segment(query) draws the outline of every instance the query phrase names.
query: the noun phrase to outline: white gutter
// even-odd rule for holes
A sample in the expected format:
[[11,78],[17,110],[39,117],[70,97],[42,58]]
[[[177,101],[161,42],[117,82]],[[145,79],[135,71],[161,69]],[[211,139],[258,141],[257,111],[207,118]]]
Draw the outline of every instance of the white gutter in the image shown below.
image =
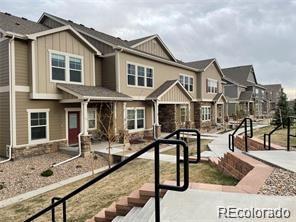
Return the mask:
[[[80,157],[82,153],[81,144],[81,136],[84,132],[84,129],[82,129],[78,135],[78,155],[75,156],[69,159],[68,159],[56,164],[53,164],[52,167],[55,167],[60,165],[71,161],[75,159]],[[81,112],[83,112],[83,105],[81,102]],[[86,103],[88,104],[90,100],[89,98]],[[83,126],[86,127],[88,126]]]
[[0,164],[3,163],[10,161],[12,158],[13,137],[13,111],[12,113],[13,107],[13,101],[12,92],[14,89],[12,85],[13,85],[12,74],[13,66],[12,62],[11,62],[13,58],[10,57],[15,54],[11,51],[15,48],[11,46],[13,41],[14,41],[15,37],[13,34],[12,37],[9,41],[9,54],[8,52],[9,60],[9,99],[10,117],[10,145],[7,145],[9,150],[9,154],[8,159],[1,161]]

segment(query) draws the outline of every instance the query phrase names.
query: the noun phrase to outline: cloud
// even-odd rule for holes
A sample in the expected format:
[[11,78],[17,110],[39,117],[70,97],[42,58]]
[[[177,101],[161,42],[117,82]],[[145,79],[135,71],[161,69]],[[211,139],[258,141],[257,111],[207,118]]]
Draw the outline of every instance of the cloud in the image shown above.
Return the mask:
[[39,1],[31,0],[24,1],[18,0],[1,0],[1,10],[32,19],[37,20],[44,11],[78,22],[124,39],[131,39],[158,33],[178,59],[186,61],[216,57],[222,67],[233,66],[247,64],[253,64],[259,81],[263,83],[282,83],[284,87],[293,92],[296,87],[296,43],[295,39],[296,33],[296,1],[263,0],[259,1],[245,0],[220,0],[198,1],[193,0],[181,1],[164,0],[138,1],[134,0],[130,1],[118,0],[93,1],[89,0],[84,1],[64,0]]

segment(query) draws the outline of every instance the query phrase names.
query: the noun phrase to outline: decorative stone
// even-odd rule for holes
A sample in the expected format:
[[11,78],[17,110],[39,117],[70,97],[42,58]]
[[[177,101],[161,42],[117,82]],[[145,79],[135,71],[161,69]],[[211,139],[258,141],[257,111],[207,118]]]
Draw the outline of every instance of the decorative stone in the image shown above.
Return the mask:
[[82,156],[86,156],[90,155],[91,147],[91,136],[89,135],[82,135],[81,138],[81,148]]

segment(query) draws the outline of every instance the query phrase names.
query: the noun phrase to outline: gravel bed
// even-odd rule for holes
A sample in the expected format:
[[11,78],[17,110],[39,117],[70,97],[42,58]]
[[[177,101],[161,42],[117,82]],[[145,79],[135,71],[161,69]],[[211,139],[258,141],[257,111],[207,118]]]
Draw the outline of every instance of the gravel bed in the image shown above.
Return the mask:
[[288,196],[296,196],[296,173],[281,169],[277,168],[276,168],[270,176],[265,182],[265,183],[261,189],[260,188],[259,194],[269,195]]
[[[76,176],[87,172],[92,170],[91,164],[93,161],[94,169],[97,169],[107,165],[107,161],[99,156],[92,161],[90,161],[94,158],[88,157],[83,158],[81,157],[76,159],[69,162],[53,168],[49,167],[54,163],[58,163],[71,157],[70,155],[61,153],[52,153],[43,155],[26,158],[21,159],[0,164],[0,201],[26,192],[34,190],[38,188]],[[53,172],[53,175],[48,177],[44,177],[40,175],[40,173],[50,168]]]

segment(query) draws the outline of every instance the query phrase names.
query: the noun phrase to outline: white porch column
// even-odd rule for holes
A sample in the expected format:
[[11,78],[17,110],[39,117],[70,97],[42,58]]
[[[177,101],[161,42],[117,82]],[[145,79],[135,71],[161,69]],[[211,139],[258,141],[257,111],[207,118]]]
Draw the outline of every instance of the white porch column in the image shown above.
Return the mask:
[[117,102],[114,102],[113,105],[113,120],[114,126],[115,136],[117,133]]
[[191,121],[191,105],[189,102],[188,107],[188,121]]
[[215,124],[219,123],[218,122],[217,120],[218,116],[218,112],[217,111],[218,107],[216,102],[214,105],[214,111],[215,119],[214,117],[215,121]]
[[249,102],[247,102],[247,113],[245,114],[250,115],[250,113],[249,110],[250,112],[249,106]]
[[88,114],[87,109],[88,101],[83,101],[81,102],[81,106],[82,122],[82,131],[84,136],[88,135]]
[[124,102],[123,105],[123,118],[124,124],[123,122],[124,128],[125,131],[127,128],[127,117],[126,104],[128,103]]
[[158,101],[155,101],[154,104],[154,109],[155,119],[155,123],[154,124],[158,126],[159,124],[159,106]]

